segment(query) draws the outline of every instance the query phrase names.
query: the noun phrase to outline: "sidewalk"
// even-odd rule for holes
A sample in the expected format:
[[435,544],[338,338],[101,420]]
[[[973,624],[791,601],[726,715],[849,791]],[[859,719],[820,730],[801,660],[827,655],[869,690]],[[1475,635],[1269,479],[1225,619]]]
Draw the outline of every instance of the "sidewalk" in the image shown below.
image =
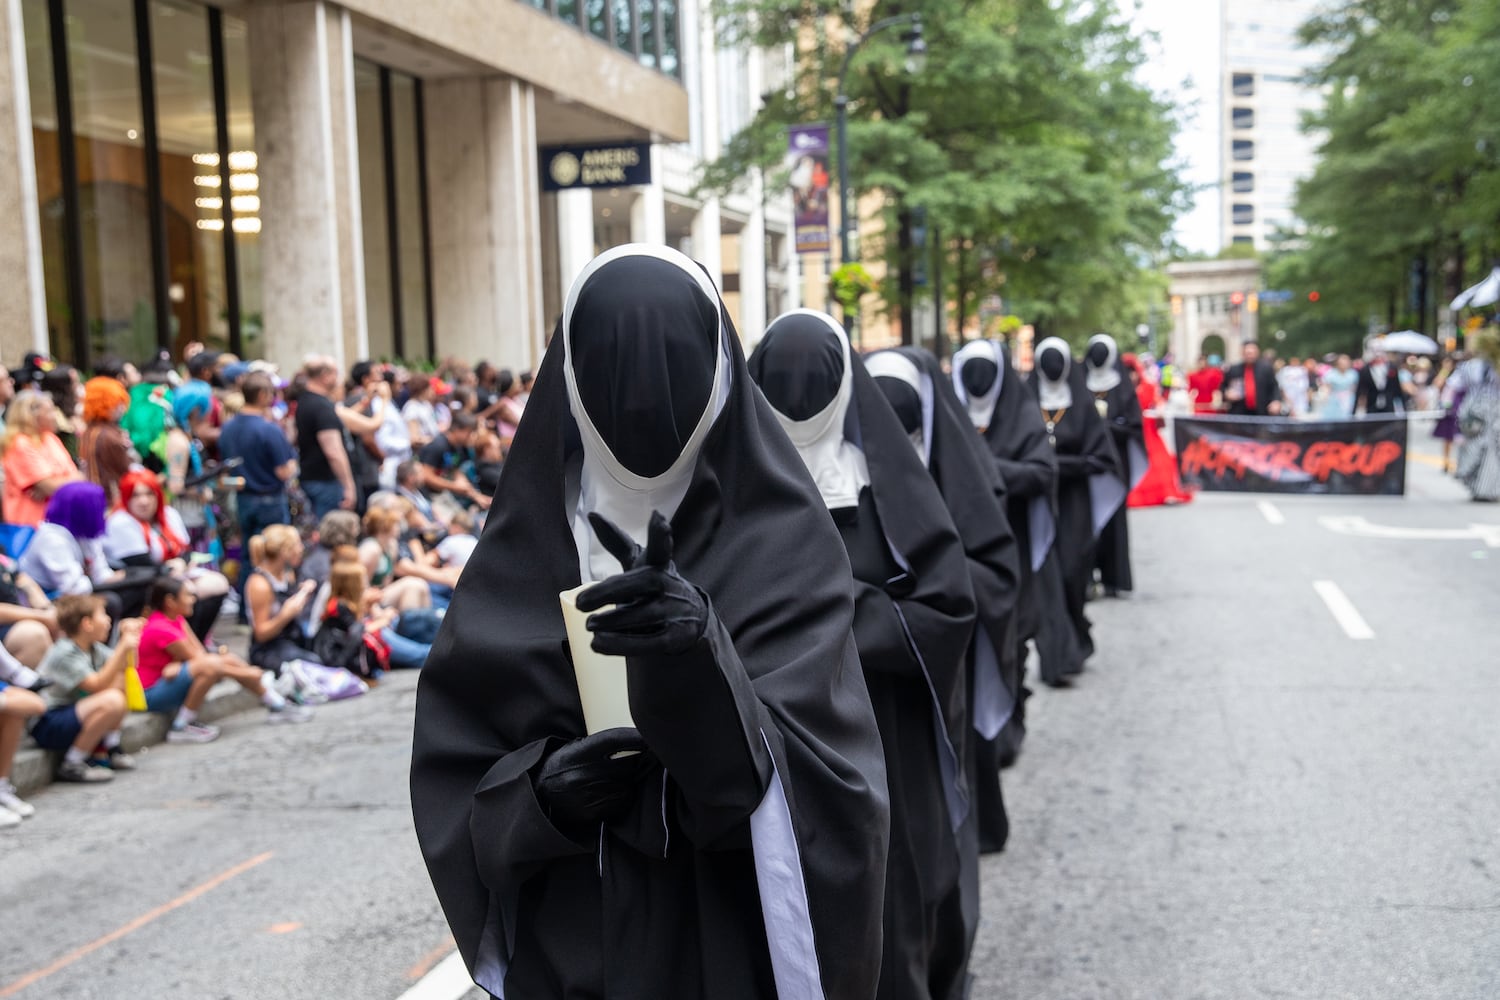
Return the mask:
[[[52,783],[55,767],[62,754],[47,752],[37,747],[27,737],[17,754],[10,779],[23,797]],[[211,723],[226,717],[260,707],[259,699],[232,681],[224,680],[212,689],[199,714],[200,721]],[[123,727],[122,746],[130,753],[164,741],[170,721],[167,716],[147,713],[129,713]],[[249,630],[225,616],[214,625],[213,635],[216,640],[240,655],[246,655],[249,642]]]

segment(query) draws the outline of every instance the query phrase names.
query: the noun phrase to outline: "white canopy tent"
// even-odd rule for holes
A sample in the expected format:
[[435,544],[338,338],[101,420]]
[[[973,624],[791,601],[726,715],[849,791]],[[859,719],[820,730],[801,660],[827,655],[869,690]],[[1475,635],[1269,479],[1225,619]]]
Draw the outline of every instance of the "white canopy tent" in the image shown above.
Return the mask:
[[1464,308],[1478,308],[1500,302],[1500,266],[1496,266],[1486,278],[1463,292],[1452,301],[1450,308],[1455,311]]

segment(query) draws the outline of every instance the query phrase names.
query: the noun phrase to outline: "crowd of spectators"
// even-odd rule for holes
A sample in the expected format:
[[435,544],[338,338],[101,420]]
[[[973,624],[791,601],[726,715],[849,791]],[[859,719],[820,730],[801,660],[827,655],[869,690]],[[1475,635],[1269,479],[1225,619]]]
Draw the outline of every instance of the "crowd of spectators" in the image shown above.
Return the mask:
[[[271,365],[190,345],[180,366],[164,352],[142,364],[103,358],[87,380],[74,368],[33,352],[12,372],[0,366],[0,735],[0,827],[14,826],[35,812],[10,781],[13,762],[25,739],[54,754],[57,781],[100,784],[137,764],[120,746],[124,720],[132,709],[165,715],[169,743],[208,743],[220,732],[197,717],[214,685],[230,680],[261,698],[271,724],[310,720],[304,665],[350,671],[370,687],[390,668],[420,668],[476,539],[529,393],[531,375],[450,361],[427,373],[365,360],[343,372],[329,357],[312,356],[287,380]],[[249,633],[243,657],[219,641],[237,622]]]

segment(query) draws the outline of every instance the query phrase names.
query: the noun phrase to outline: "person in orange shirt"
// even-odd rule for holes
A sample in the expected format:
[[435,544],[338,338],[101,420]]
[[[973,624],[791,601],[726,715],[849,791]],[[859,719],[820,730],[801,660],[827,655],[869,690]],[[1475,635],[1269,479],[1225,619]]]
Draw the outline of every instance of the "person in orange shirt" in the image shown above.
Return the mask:
[[0,450],[0,463],[4,469],[3,510],[5,522],[35,527],[42,522],[48,498],[63,484],[83,478],[56,431],[57,410],[50,397],[33,389],[18,394],[9,407],[6,434]]

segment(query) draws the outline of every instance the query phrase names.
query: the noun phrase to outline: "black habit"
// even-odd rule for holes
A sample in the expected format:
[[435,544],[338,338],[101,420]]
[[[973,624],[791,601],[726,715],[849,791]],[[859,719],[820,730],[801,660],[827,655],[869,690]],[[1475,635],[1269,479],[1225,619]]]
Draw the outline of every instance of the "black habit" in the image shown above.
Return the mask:
[[1038,645],[1043,681],[1057,685],[1082,671],[1084,662],[1094,652],[1085,606],[1093,572],[1097,538],[1104,525],[1124,500],[1127,492],[1104,421],[1100,417],[1079,366],[1074,365],[1066,342],[1050,337],[1037,346],[1034,369],[1030,377],[1049,438],[1055,449],[1059,472],[1057,536],[1049,564],[1043,566],[1044,577],[1056,572],[1064,599],[1063,606],[1044,607]]
[[957,835],[968,814],[968,790],[962,767],[969,729],[965,659],[973,631],[975,607],[962,545],[941,497],[894,413],[836,322],[822,313],[801,309],[775,319],[749,360],[749,369],[800,451],[848,548],[856,594],[854,633],[884,747],[891,798],[891,841],[885,902],[885,944],[878,996],[887,1000],[948,1000],[961,977],[965,958]]
[[[705,273],[667,248],[620,247],[596,259],[579,278],[538,376],[475,556],[469,562],[419,683],[411,781],[415,827],[431,876],[467,968],[483,988],[509,1000],[768,1000],[868,1000],[875,995],[881,941],[880,916],[889,819],[883,755],[852,636],[854,609],[847,556],[795,451],[750,380],[736,336]],[[670,520],[675,568],[711,605],[706,628],[685,653],[626,657],[629,705],[645,754],[627,813],[588,830],[564,827],[537,792],[553,754],[588,742],[557,595],[579,585],[591,558],[579,544],[579,497],[603,494],[579,480],[601,456],[622,482],[684,472]]]
[[[1108,428],[1120,470],[1127,475],[1129,487],[1133,489],[1150,468],[1145,443],[1144,416],[1127,369],[1119,359],[1117,345],[1110,335],[1101,334],[1091,338],[1084,357],[1087,385]],[[1104,527],[1098,542],[1096,564],[1104,592],[1109,596],[1134,590],[1129,543],[1128,506],[1122,503]]]
[[[1002,666],[1014,661],[1014,613],[1019,596],[1021,556],[1006,513],[1004,488],[993,460],[972,427],[936,358],[923,348],[905,347],[876,353],[866,359],[867,366],[923,458],[952,517],[964,547],[977,606],[976,630],[967,661],[971,724],[966,763],[970,789],[971,813],[959,834],[965,957],[972,948],[979,915],[979,835],[981,810],[988,810],[985,827],[996,832],[1001,845],[1008,830],[998,767],[979,762],[980,743],[992,743],[1009,720],[1020,697],[1020,676]],[[966,996],[967,962],[961,975],[953,977],[955,1000]]]

